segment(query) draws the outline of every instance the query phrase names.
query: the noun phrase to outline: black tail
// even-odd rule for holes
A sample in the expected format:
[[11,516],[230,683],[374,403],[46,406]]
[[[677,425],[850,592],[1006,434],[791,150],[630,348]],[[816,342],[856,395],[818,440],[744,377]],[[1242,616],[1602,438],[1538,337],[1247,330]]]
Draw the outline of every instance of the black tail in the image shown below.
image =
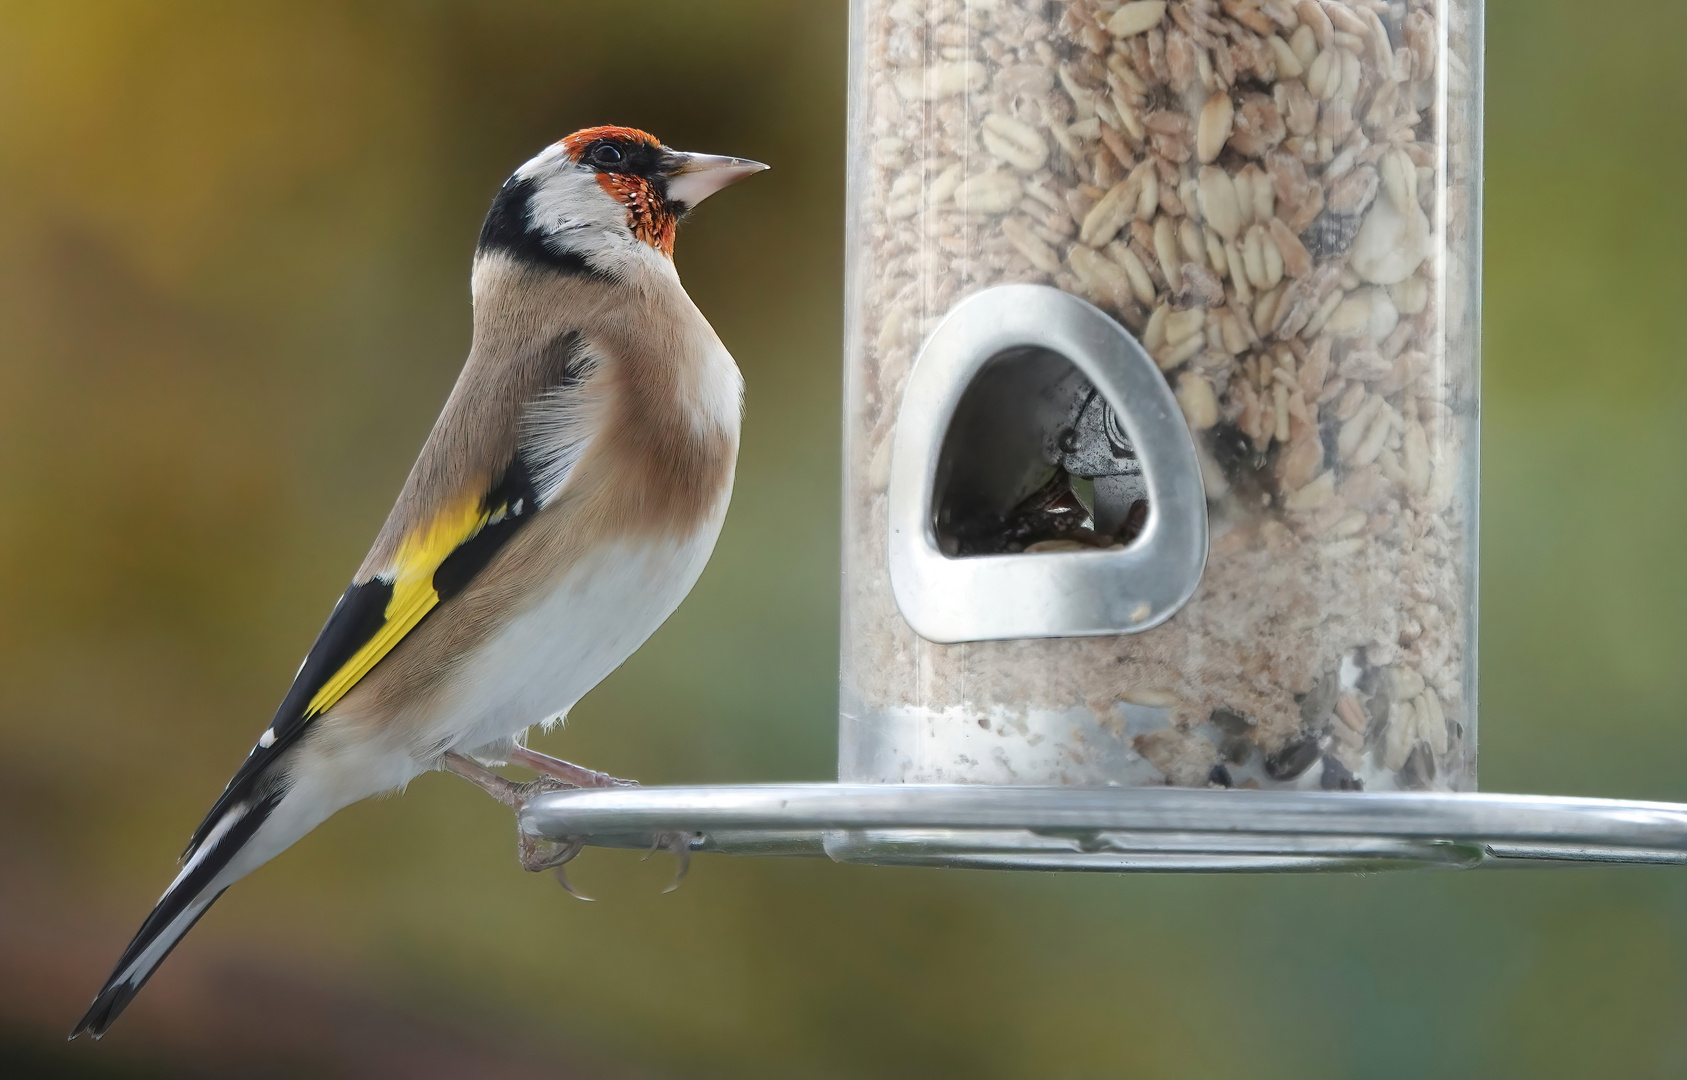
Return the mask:
[[252,803],[231,807],[190,854],[185,869],[159,901],[120,958],[110,977],[69,1037],[73,1039],[85,1032],[97,1038],[105,1033],[183,936],[191,929],[226,888],[226,884],[211,888],[236,853],[250,840],[281,799],[283,792],[276,791]]

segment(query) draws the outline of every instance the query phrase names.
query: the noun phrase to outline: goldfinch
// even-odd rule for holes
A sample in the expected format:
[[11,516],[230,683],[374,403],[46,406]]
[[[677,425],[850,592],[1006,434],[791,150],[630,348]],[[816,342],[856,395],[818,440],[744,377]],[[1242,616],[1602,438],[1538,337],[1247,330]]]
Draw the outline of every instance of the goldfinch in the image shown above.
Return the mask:
[[[621,783],[522,746],[532,724],[552,725],[644,642],[688,594],[712,552],[727,509],[739,439],[743,382],[734,361],[682,287],[672,259],[677,221],[710,194],[767,166],[743,159],[677,152],[636,128],[594,127],[568,135],[524,164],[500,187],[480,234],[472,271],[473,340],[465,366],[372,548],[311,648],[280,707],[189,842],[181,867],[71,1036],[104,1033],[178,941],[228,887],[300,839],[337,810],[441,768],[465,776],[513,806],[535,785],[514,785],[483,766],[515,761],[574,786]],[[531,868],[558,862],[570,853],[523,851]]]

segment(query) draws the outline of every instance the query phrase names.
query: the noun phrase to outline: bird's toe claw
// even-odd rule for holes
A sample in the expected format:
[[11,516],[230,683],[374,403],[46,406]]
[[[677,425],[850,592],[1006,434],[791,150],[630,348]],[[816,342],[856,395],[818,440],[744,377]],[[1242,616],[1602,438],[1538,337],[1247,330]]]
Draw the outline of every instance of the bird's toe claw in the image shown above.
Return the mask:
[[590,902],[595,899],[578,891],[567,878],[565,867],[560,865],[553,868],[553,875],[561,887],[570,895],[580,900]]
[[666,851],[675,858],[677,864],[675,878],[667,888],[663,890],[664,894],[676,891],[688,873],[691,853],[691,846],[696,834],[677,832],[666,832],[655,834],[652,846],[645,856],[646,860],[658,851]]

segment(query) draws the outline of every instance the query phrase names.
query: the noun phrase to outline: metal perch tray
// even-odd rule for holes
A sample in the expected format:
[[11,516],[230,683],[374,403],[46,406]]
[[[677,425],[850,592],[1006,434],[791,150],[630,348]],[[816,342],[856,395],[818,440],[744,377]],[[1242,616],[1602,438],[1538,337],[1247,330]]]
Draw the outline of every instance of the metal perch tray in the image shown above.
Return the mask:
[[1411,868],[1461,869],[1596,863],[1687,864],[1687,804],[1505,794],[1343,793],[1156,788],[1086,788],[812,783],[759,785],[646,787],[557,791],[531,799],[521,815],[521,829],[549,842],[580,839],[595,847],[649,848],[659,833],[691,834],[693,851],[751,855],[826,855],[839,862],[972,868],[1109,871],[1369,871]]

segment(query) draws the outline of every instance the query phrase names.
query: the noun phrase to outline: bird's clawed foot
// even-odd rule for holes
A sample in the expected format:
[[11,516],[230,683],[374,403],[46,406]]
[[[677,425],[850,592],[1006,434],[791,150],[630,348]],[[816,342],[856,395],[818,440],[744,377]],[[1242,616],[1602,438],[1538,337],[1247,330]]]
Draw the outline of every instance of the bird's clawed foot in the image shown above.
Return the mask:
[[[505,778],[460,753],[445,753],[441,766],[476,785],[519,815],[528,800],[539,794],[560,790],[638,786],[636,782],[613,777],[517,746],[508,759],[543,774],[522,784]],[[567,879],[564,868],[584,847],[584,839],[574,838],[561,842],[544,841],[518,830],[518,856],[523,869],[535,873],[551,870],[566,892],[583,900],[592,899],[579,893]],[[655,835],[649,854],[665,850],[677,860],[676,877],[664,892],[674,892],[687,875],[694,833],[666,832]]]
[[[518,746],[510,754],[511,762],[523,765],[542,774],[576,786],[600,788],[639,786],[636,781],[622,779],[588,769]],[[646,857],[658,851],[666,851],[674,856],[678,864],[675,879],[664,892],[672,892],[678,888],[688,872],[692,838],[689,834],[667,832],[658,834],[653,839],[653,845]]]
[[566,877],[565,865],[580,853],[584,846],[584,840],[576,838],[560,843],[539,840],[521,831],[518,835],[518,857],[524,869],[535,874],[550,869],[557,881],[566,892],[580,900],[589,901],[594,899],[579,892]]
[[[530,799],[545,792],[574,789],[578,786],[548,775],[519,783],[500,776],[461,754],[447,753],[441,761],[445,769],[473,783],[518,814]],[[556,843],[537,839],[518,829],[518,859],[525,870],[535,873],[552,870],[565,891],[582,900],[592,899],[578,892],[567,879],[564,866],[584,848],[584,840],[577,839]]]
[[664,894],[676,891],[688,874],[693,834],[676,832],[656,833],[652,846],[645,856],[646,860],[658,851],[665,851],[675,858],[677,865],[674,879],[667,888],[663,890]]

